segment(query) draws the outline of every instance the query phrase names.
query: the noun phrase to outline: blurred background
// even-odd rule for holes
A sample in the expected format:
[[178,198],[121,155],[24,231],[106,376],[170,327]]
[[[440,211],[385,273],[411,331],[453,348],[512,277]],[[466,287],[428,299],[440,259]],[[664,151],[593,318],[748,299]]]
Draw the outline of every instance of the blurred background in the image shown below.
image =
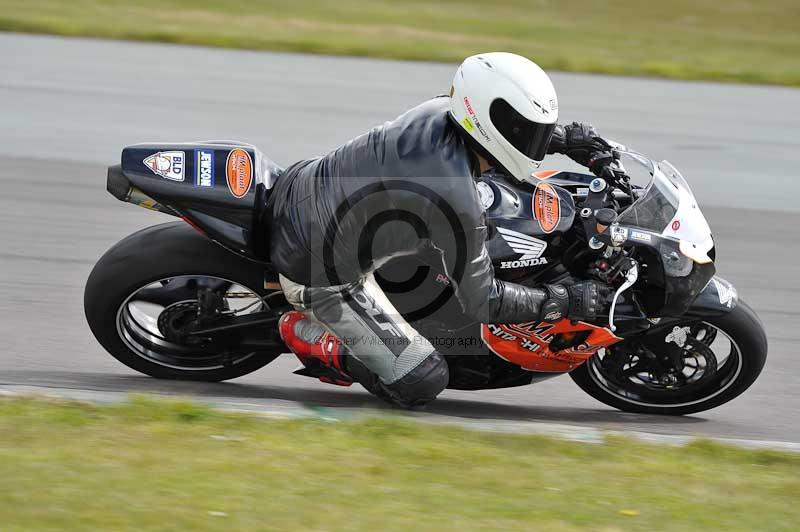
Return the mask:
[[[693,529],[796,530],[799,461],[774,454],[750,454],[705,443],[677,449],[655,448],[614,438],[603,447],[471,433],[383,418],[362,424],[347,422],[348,415],[385,407],[357,386],[342,389],[290,374],[298,362],[288,354],[250,376],[219,384],[161,381],[136,374],[108,356],[92,336],[83,317],[83,286],[95,262],[110,246],[137,229],[171,219],[116,200],[105,191],[106,167],[118,163],[122,147],[132,143],[235,139],[255,144],[281,165],[324,153],[434,95],[446,93],[459,61],[475,52],[512,51],[531,57],[550,73],[559,94],[561,121],[591,121],[602,135],[677,166],[691,183],[715,234],[718,270],[757,311],[765,324],[771,346],[766,368],[755,385],[731,404],[681,419],[621,413],[592,400],[565,377],[522,388],[473,392],[446,391],[425,413],[427,421],[463,423],[492,431],[542,427],[584,442],[602,442],[601,428],[676,438],[707,436],[797,448],[800,442],[799,263],[796,248],[800,239],[800,3],[796,0],[571,0],[274,0],[0,0],[0,392],[46,393],[105,402],[138,392],[189,397],[229,408],[310,415],[317,421],[253,421],[224,417],[196,404],[154,402],[150,398],[105,408],[0,400],[0,530],[35,530],[379,528],[488,529],[540,526],[548,530]],[[576,168],[558,155],[546,160],[544,168]]]
[[[167,217],[120,203],[105,192],[105,167],[116,163],[125,144],[235,138],[255,144],[282,165],[325,152],[430,97],[448,91],[455,68],[466,55],[503,49],[524,54],[549,70],[560,97],[561,122],[579,120],[593,123],[601,134],[658,159],[669,159],[684,173],[697,194],[718,240],[718,269],[760,313],[770,335],[770,359],[760,380],[742,398],[699,417],[669,420],[620,414],[596,403],[563,378],[532,387],[475,393],[447,391],[432,409],[440,414],[539,420],[652,431],[800,441],[800,394],[796,385],[797,302],[800,272],[793,249],[800,236],[798,206],[800,154],[800,3],[792,0],[758,1],[665,0],[660,2],[610,1],[391,1],[29,0],[0,0],[0,268],[0,334],[5,346],[0,358],[0,382],[3,386],[108,391],[158,391],[261,405],[292,401],[350,407],[378,405],[360,390],[335,388],[288,374],[297,364],[289,357],[234,383],[211,385],[164,382],[137,376],[107,355],[91,336],[82,314],[82,289],[92,265],[109,246],[138,228],[166,221]],[[573,167],[564,158],[552,157],[544,167]]]

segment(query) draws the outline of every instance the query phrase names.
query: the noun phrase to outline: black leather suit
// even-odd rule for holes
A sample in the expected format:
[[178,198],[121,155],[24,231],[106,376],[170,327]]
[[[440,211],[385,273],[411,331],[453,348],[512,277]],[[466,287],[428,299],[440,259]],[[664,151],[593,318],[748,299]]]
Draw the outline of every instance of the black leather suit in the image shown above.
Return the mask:
[[459,131],[448,115],[449,99],[437,96],[321,157],[299,162],[287,168],[274,187],[267,207],[272,216],[271,258],[278,271],[296,283],[312,287],[333,286],[356,282],[391,257],[412,254],[427,248],[440,251],[457,297],[466,314],[480,322],[522,322],[540,319],[540,306],[548,298],[545,291],[497,280],[484,243],[487,231],[473,178],[477,173],[476,164]]

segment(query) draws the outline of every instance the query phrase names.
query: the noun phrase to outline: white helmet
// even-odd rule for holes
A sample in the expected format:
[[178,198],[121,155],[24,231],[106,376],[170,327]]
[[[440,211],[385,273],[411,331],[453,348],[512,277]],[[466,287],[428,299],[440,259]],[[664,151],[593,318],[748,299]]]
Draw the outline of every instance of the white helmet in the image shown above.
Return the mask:
[[502,52],[494,52],[471,56],[464,60],[455,75],[450,94],[450,112],[452,117],[467,134],[478,143],[482,155],[489,155],[490,161],[498,164],[507,172],[518,180],[534,183],[538,181],[533,175],[544,157],[558,117],[558,105],[555,90],[549,77],[537,64],[519,55]]

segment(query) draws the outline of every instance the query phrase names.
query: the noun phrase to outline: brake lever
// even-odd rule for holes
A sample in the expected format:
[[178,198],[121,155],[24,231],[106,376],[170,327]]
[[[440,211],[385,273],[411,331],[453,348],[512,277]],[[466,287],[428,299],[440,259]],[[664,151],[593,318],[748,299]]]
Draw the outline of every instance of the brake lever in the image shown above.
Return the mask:
[[638,280],[638,264],[634,261],[632,265],[625,273],[625,281],[615,292],[609,315],[609,326],[612,332],[616,331],[616,327],[614,324],[614,317],[616,304],[621,294],[631,288]]

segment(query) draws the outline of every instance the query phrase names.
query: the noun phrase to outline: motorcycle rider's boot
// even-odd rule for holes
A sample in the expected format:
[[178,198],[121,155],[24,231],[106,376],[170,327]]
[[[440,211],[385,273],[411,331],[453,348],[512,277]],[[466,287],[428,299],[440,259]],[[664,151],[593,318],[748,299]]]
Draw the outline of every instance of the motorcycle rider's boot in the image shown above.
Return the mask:
[[290,311],[283,315],[279,321],[279,334],[285,343],[299,359],[304,366],[293,373],[317,378],[323,382],[344,386],[350,386],[354,380],[345,372],[342,356],[345,349],[339,339],[334,335],[330,333],[318,322],[307,317],[299,311]]

